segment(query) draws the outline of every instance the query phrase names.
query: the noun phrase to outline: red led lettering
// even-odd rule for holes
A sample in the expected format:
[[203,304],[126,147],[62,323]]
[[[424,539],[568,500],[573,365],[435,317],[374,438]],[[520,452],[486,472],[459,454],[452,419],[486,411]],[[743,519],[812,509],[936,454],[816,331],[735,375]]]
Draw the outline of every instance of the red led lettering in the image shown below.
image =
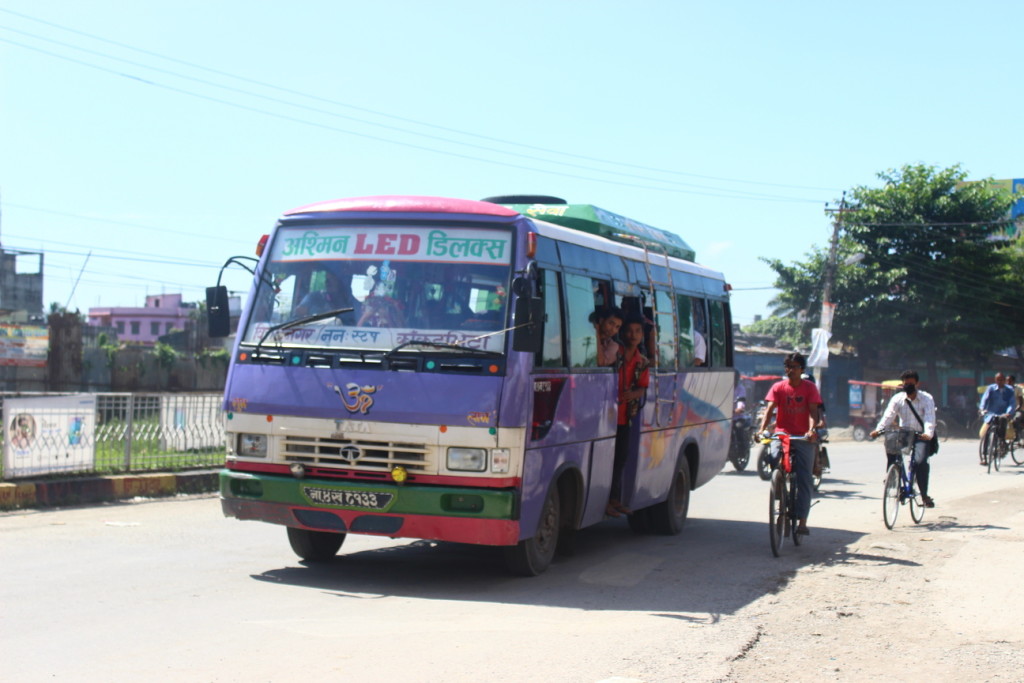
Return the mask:
[[384,255],[393,255],[395,252],[394,242],[397,240],[398,236],[393,234],[380,234],[378,237],[377,253]]

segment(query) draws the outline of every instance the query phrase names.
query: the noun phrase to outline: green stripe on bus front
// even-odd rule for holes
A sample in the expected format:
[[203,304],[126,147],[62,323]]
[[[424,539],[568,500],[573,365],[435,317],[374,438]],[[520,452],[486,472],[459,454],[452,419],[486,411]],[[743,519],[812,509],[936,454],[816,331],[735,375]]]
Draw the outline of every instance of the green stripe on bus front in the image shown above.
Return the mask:
[[223,469],[220,474],[220,494],[225,499],[257,500],[263,502],[327,509],[350,510],[391,514],[417,514],[499,519],[512,519],[516,497],[512,491],[461,487],[383,484],[359,481],[339,482],[335,480],[315,479],[296,479],[292,477],[261,474],[240,473]]

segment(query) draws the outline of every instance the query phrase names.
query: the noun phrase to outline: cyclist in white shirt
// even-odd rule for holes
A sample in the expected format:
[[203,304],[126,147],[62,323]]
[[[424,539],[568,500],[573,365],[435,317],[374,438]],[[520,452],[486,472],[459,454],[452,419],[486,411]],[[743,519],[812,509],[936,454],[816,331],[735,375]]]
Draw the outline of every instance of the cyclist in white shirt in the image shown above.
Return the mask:
[[[906,370],[900,376],[904,390],[893,395],[875,429],[871,434],[872,438],[877,437],[881,431],[891,426],[898,419],[900,428],[921,433],[914,449],[915,477],[925,505],[930,508],[935,506],[933,499],[928,496],[928,485],[930,469],[928,461],[931,454],[929,442],[935,437],[935,405],[933,397],[928,393],[917,389],[919,378],[916,371]],[[899,455],[888,455],[887,467],[895,462]]]

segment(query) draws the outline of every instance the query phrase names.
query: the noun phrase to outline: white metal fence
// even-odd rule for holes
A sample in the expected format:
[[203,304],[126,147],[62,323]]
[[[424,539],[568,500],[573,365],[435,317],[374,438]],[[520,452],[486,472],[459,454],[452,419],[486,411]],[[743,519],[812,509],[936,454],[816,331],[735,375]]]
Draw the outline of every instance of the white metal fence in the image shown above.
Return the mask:
[[171,471],[218,466],[223,463],[225,454],[225,419],[221,394],[113,393],[74,394],[0,394],[3,421],[0,431],[3,454],[1,480],[71,473],[119,473],[153,471]]

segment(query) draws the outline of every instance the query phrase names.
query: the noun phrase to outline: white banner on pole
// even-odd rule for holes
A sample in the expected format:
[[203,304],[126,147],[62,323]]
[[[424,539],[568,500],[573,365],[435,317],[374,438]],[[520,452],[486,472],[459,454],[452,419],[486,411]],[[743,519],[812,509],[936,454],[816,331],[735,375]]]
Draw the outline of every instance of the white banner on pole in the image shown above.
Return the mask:
[[828,342],[831,337],[831,333],[821,328],[816,328],[812,330],[812,347],[807,362],[807,367],[816,367],[827,368],[829,352],[828,347]]

